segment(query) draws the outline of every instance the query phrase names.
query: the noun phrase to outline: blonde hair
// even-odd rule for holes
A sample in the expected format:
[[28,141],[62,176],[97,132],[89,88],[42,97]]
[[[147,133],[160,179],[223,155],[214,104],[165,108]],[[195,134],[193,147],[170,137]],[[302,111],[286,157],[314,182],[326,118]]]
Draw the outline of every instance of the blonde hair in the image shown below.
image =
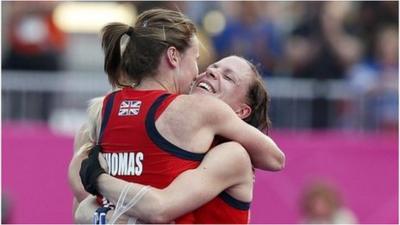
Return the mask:
[[77,151],[77,154],[87,154],[90,149],[96,145],[98,140],[100,131],[102,118],[101,114],[102,110],[102,105],[105,97],[98,97],[90,100],[89,105],[87,111],[88,117],[88,121],[82,129],[78,134],[77,138],[75,138],[77,141],[76,146],[80,146]]

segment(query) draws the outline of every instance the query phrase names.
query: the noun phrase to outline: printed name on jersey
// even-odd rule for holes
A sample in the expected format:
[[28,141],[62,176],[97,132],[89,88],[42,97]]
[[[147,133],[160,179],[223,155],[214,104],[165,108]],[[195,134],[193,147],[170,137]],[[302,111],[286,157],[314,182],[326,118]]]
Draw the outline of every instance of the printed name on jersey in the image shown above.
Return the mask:
[[139,176],[142,174],[143,170],[143,164],[144,154],[141,152],[123,152],[121,153],[104,153],[105,158],[107,162],[108,168],[108,173],[113,176],[120,175],[126,175]]
[[125,100],[120,103],[119,111],[118,116],[134,116],[139,114],[140,109],[142,102],[137,100]]

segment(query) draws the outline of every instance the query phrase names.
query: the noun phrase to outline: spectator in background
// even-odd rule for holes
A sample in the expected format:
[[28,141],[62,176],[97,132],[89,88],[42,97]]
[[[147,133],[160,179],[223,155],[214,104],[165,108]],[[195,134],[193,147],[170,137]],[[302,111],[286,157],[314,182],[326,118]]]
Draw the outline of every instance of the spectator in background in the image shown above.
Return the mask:
[[388,24],[393,24],[398,28],[399,10],[398,5],[398,1],[366,1],[362,2],[359,2],[359,6],[358,13],[354,15],[355,21],[357,25],[355,30],[357,31],[365,44],[366,50],[365,54],[367,58],[373,57],[375,50],[375,44],[376,40],[374,34],[380,31],[383,25]]
[[13,11],[9,20],[7,36],[9,44],[9,49],[5,56],[4,69],[29,70],[58,70],[62,68],[61,58],[65,48],[65,35],[54,23],[52,16],[55,4],[50,2],[34,2],[30,3],[24,2],[14,2]]
[[344,78],[347,67],[357,61],[361,53],[361,42],[352,34],[351,29],[347,29],[348,19],[355,11],[354,3],[348,2],[313,2],[304,4],[303,19],[293,30],[289,38],[285,49],[287,60],[287,64],[291,71],[293,77],[302,78],[310,78],[319,81],[318,85],[314,86],[314,92],[318,97],[312,100],[312,128],[326,128],[332,126],[329,122],[336,113],[336,104],[326,98],[329,92],[328,86],[324,85],[324,81],[331,79],[340,79]]
[[398,51],[399,47],[398,42],[398,23],[397,26],[383,28],[379,31],[375,49],[376,58],[375,58],[377,81],[369,94],[371,96],[372,102],[375,106],[374,111],[374,116],[377,122],[379,128],[396,131],[398,127],[398,83],[399,75],[398,66],[399,68],[398,59]]
[[353,224],[357,223],[357,219],[353,213],[347,208],[343,206],[340,196],[333,186],[320,182],[310,184],[305,190],[302,195],[300,204],[303,215],[301,223],[306,224]]
[[217,58],[222,58],[226,56],[234,54],[242,56],[262,65],[261,67],[263,76],[271,76],[278,61],[279,61],[281,54],[281,42],[279,34],[273,24],[261,17],[260,12],[260,8],[262,11],[264,2],[229,2],[230,6],[235,8],[236,13],[233,14],[233,17],[228,17],[225,29],[218,35],[213,38],[215,48],[218,55]]
[[[57,3],[51,2],[11,2],[8,4],[9,16],[7,23],[7,29],[4,33],[8,43],[4,57],[3,69],[13,70],[56,71],[63,69],[63,63],[62,59],[65,48],[65,35],[55,24],[53,18],[53,11]],[[30,119],[39,119],[45,121],[49,119],[53,104],[54,93],[42,91],[29,94],[26,107],[30,109]],[[10,93],[13,102],[22,102],[24,98],[21,94]],[[13,104],[11,112],[20,112],[21,110],[19,105]],[[19,114],[12,114],[12,118],[18,118]]]
[[[303,20],[298,23],[294,28],[289,36],[287,57],[290,59],[297,59],[294,63],[298,62],[299,58],[306,58],[299,64],[291,64],[293,76],[299,78],[312,78],[320,80],[329,79],[338,79],[343,78],[343,73],[344,69],[341,64],[342,60],[337,40],[346,34],[343,28],[343,22],[348,13],[349,3],[327,2],[304,3],[305,9],[302,16]],[[291,50],[296,47],[306,48],[302,55],[290,55],[295,54]]]
[[[397,24],[382,27],[375,35],[373,57],[359,62],[349,69],[348,74],[348,78],[353,88],[352,89],[357,96],[364,97],[364,105],[360,105],[366,113],[362,119],[363,127],[390,130],[397,130],[398,124],[398,57],[398,33]],[[353,106],[356,107],[355,103]]]

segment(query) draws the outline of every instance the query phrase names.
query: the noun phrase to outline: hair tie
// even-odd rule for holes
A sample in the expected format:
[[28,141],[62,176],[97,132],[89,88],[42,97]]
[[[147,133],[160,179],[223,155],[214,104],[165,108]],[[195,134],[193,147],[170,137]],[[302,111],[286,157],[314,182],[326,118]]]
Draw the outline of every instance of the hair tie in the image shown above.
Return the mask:
[[130,36],[132,36],[133,32],[134,32],[134,28],[130,26],[127,31],[126,34]]

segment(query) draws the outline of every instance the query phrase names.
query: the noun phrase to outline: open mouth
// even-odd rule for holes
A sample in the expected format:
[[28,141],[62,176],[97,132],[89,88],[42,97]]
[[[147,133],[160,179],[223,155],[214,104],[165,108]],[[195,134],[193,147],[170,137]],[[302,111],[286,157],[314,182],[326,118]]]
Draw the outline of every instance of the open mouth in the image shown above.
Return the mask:
[[196,86],[203,89],[211,93],[215,93],[214,94],[216,93],[213,87],[209,84],[205,82],[201,82]]

